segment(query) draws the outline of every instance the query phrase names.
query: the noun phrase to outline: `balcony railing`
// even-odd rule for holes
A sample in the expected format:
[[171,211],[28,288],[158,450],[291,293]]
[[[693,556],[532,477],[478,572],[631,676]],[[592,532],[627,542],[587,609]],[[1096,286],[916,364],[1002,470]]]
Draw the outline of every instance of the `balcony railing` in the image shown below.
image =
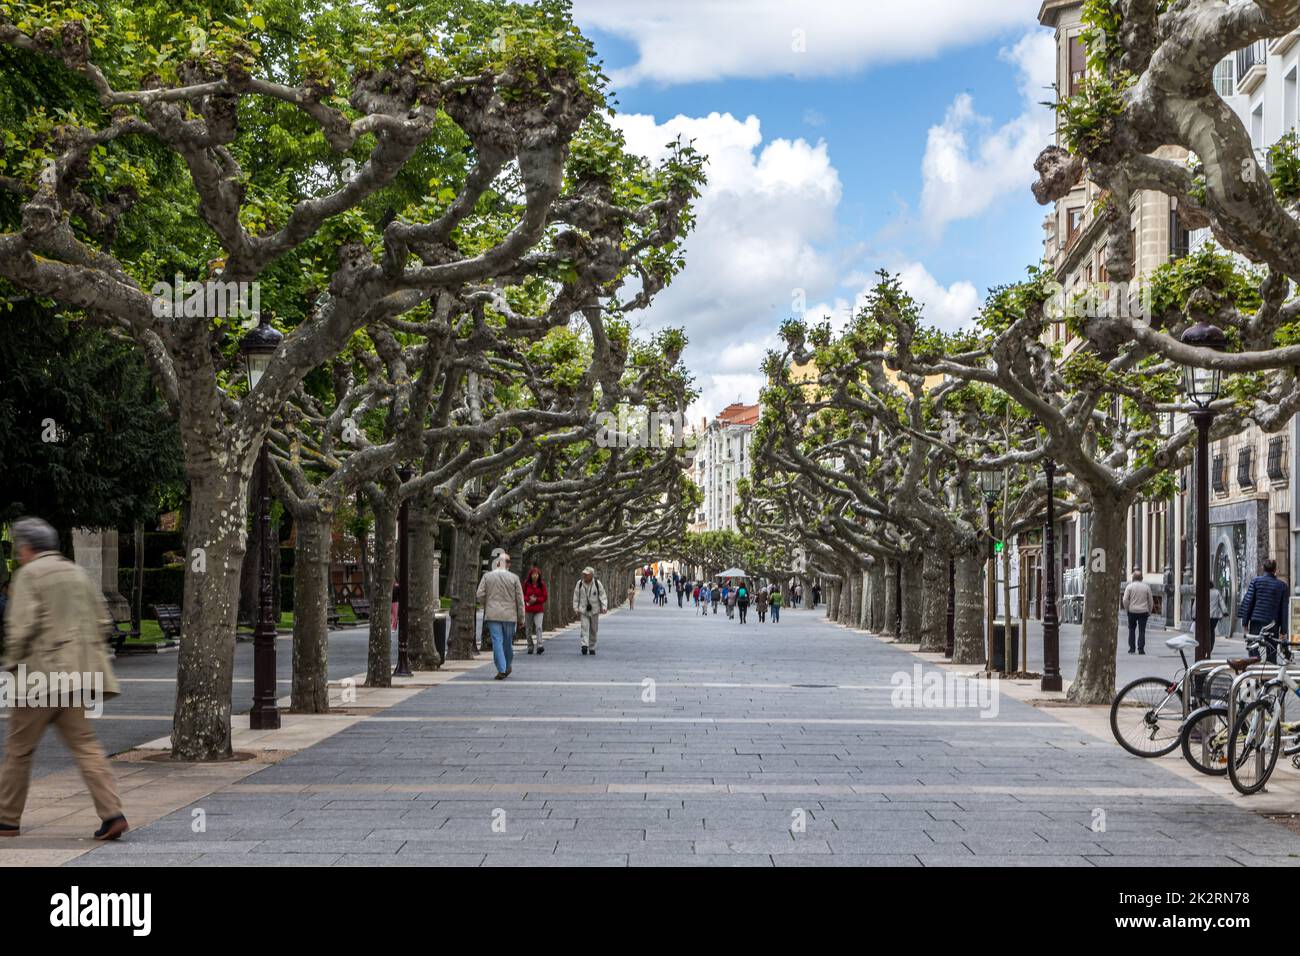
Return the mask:
[[1267,463],[1267,473],[1271,481],[1283,481],[1287,478],[1285,457],[1286,445],[1286,439],[1283,435],[1270,439]]
[[1237,478],[1238,486],[1244,489],[1253,489],[1255,486],[1253,454],[1253,446],[1247,446],[1239,450]]
[[1253,89],[1255,78],[1249,75],[1251,70],[1258,67],[1262,75],[1267,59],[1267,41],[1259,40],[1236,52],[1236,72],[1238,92],[1248,92]]

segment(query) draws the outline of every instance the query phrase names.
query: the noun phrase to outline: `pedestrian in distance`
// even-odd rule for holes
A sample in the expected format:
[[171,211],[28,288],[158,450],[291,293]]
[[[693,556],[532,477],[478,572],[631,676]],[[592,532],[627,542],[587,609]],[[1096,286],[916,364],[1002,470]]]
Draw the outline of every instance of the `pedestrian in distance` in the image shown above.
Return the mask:
[[779,587],[774,585],[770,593],[769,602],[773,623],[779,623],[780,610],[782,603],[782,594]]
[[675,583],[675,587],[679,608],[683,607],[684,593],[685,589],[682,581],[679,578]]
[[604,587],[595,576],[594,568],[589,566],[584,568],[573,592],[573,610],[580,615],[581,644],[580,651],[582,655],[595,655],[600,616],[608,610],[607,596]]
[[726,605],[727,607],[727,615],[728,619],[735,619],[735,614],[738,598],[738,586],[732,585],[728,590]]
[[756,599],[756,606],[759,622],[762,623],[766,621],[769,597],[768,589],[764,587],[757,592]]
[[[1220,590],[1212,584],[1209,591],[1210,635],[1210,651],[1212,656],[1217,636],[1217,628],[1220,620],[1227,615],[1227,609]],[[1198,611],[1195,600],[1192,601],[1192,620],[1197,620]]]
[[746,618],[749,605],[749,594],[747,585],[742,581],[737,587],[736,596],[736,604],[739,614],[739,623],[743,624],[746,623]]
[[528,644],[528,654],[543,654],[545,649],[542,643],[544,612],[548,595],[546,586],[539,567],[533,566],[529,571],[523,586],[525,618],[525,632]]
[[1134,568],[1131,580],[1124,590],[1121,602],[1122,608],[1127,613],[1128,631],[1128,653],[1135,653],[1135,632],[1136,634],[1136,653],[1145,654],[1146,625],[1154,602],[1150,588],[1143,580],[1140,568]]
[[814,583],[811,593],[812,601],[811,607],[814,609],[820,604],[821,596],[821,590],[818,583]]
[[102,822],[93,839],[116,840],[129,830],[111,768],[86,715],[87,705],[97,709],[101,700],[116,697],[121,689],[109,663],[105,635],[112,623],[101,590],[81,568],[58,552],[59,538],[54,528],[41,519],[27,517],[14,522],[9,532],[20,567],[15,576],[5,613],[6,648],[3,669],[20,674],[8,716],[5,760],[0,773],[0,836],[18,836],[29,789],[33,757],[47,726],[53,725],[72,754]]
[[712,613],[716,615],[719,602],[721,601],[722,595],[722,591],[719,585],[715,583],[712,588],[710,594]]
[[493,569],[484,574],[477,589],[477,597],[484,610],[484,621],[491,638],[494,663],[498,672],[495,679],[502,680],[510,676],[512,670],[514,634],[525,622],[525,603],[522,585],[518,576],[510,570],[511,556],[503,550],[498,556]]
[[[1277,623],[1277,637],[1287,634],[1288,594],[1287,585],[1276,577],[1276,561],[1270,558],[1262,562],[1262,573],[1256,576],[1247,587],[1238,609],[1238,618],[1243,624],[1248,635],[1258,635],[1262,628],[1269,623]],[[1268,664],[1276,663],[1276,650],[1271,646],[1266,649]],[[1259,658],[1258,647],[1250,650],[1251,657]]]

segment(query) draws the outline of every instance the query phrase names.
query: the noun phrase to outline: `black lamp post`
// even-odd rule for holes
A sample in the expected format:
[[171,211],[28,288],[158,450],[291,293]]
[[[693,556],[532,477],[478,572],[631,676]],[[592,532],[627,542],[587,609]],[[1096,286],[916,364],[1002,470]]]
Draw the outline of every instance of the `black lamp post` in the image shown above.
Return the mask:
[[[277,633],[273,613],[272,562],[272,538],[270,508],[268,439],[263,437],[258,456],[258,537],[260,560],[259,612],[254,634],[254,679],[253,702],[250,712],[250,728],[255,730],[278,729],[281,725],[277,702],[275,639]],[[245,360],[250,397],[257,388],[283,338],[281,333],[272,328],[267,317],[263,316],[258,325],[243,337],[238,348]]]
[[[398,660],[393,676],[404,677],[413,676],[409,661],[408,597],[409,581],[409,553],[408,532],[409,496],[404,496],[400,505],[398,522],[399,548],[398,590],[399,594],[398,619]],[[403,484],[410,480],[413,473],[410,468],[403,466],[398,469],[398,475]]]
[[[979,480],[988,511],[989,540],[987,557],[988,567],[988,580],[986,588],[986,620],[988,636],[987,644],[988,656],[988,670],[992,670],[994,633],[996,609],[996,546],[997,534],[994,508],[1003,486],[1003,472],[999,469],[981,472]],[[1004,659],[1004,669],[1010,663]]]
[[1044,669],[1040,686],[1042,691],[1061,691],[1063,686],[1059,663],[1059,623],[1056,604],[1055,565],[1055,538],[1054,485],[1055,461],[1046,457],[1044,464],[1046,483],[1046,523],[1044,531],[1044,600],[1042,620]]
[[[1221,374],[1219,370],[1185,366],[1184,371],[1184,389],[1188,398],[1198,409],[1190,415],[1197,428],[1196,477],[1195,580],[1195,630],[1197,642],[1196,660],[1209,658],[1211,645],[1209,606],[1210,574],[1209,521],[1209,432],[1216,413],[1210,407],[1220,394]],[[1181,338],[1184,344],[1221,351],[1227,346],[1226,338],[1222,330],[1201,320],[1186,331]]]

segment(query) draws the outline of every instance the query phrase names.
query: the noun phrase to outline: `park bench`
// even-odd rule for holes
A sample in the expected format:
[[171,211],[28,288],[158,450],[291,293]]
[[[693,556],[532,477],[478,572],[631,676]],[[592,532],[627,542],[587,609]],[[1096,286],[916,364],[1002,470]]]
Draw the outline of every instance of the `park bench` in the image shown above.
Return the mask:
[[151,608],[166,640],[179,640],[181,635],[181,609],[179,605],[169,604],[153,604]]
[[370,601],[365,599],[357,598],[350,598],[347,602],[354,612],[355,617],[358,622],[369,620],[371,611]]
[[136,638],[140,637],[140,631],[132,626],[130,606],[114,600],[110,605],[111,622],[108,633],[108,640],[115,653],[121,653],[126,641],[130,638]]
[[326,609],[327,627],[332,628],[337,628],[341,626],[340,621],[340,613],[335,604],[329,604]]

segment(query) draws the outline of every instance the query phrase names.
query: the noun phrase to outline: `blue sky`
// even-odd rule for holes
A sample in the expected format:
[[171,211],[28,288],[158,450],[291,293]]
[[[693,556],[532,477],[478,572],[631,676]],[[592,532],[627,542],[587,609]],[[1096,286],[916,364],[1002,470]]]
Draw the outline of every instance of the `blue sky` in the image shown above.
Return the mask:
[[686,356],[703,394],[693,414],[712,416],[728,401],[758,399],[758,365],[780,322],[803,306],[807,318],[828,314],[843,320],[877,268],[898,272],[936,325],[954,329],[973,313],[990,285],[1016,280],[1041,254],[1043,208],[1031,196],[1032,159],[1051,139],[1052,115],[1036,102],[1051,98],[1052,34],[1035,23],[1038,2],[1002,0],[912,0],[906,5],[880,0],[745,0],[575,0],[577,21],[594,41],[614,82],[621,124],[631,147],[652,156],[673,135],[691,136],[712,159],[698,229],[687,243],[687,270],[643,317],[644,328],[685,325],[693,343]]

